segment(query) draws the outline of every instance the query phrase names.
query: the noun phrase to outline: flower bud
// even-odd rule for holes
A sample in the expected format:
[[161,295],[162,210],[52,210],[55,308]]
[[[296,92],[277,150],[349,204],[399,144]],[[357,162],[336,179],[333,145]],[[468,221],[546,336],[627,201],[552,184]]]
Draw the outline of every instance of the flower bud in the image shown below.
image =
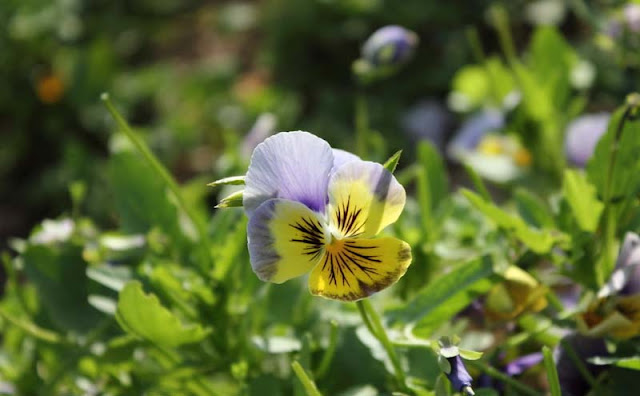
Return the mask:
[[450,372],[446,374],[456,392],[459,392],[466,388],[470,390],[472,378],[466,369],[461,357],[457,355],[453,357],[447,358],[451,367]]
[[374,67],[389,66],[397,66],[405,63],[410,60],[419,41],[418,37],[415,33],[400,26],[394,25],[390,25],[381,28],[372,34],[362,47],[362,58]]

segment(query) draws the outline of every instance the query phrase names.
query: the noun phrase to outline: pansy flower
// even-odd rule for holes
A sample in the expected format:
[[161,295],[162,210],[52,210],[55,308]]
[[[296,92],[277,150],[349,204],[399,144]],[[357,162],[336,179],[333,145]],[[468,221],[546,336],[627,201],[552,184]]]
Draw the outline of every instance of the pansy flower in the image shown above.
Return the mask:
[[480,176],[497,183],[507,183],[519,177],[532,163],[531,153],[525,148],[512,136],[500,133],[505,125],[505,116],[501,111],[493,110],[486,110],[471,117],[463,123],[455,137],[447,146],[447,154],[452,160],[466,164],[475,170]]
[[327,142],[309,133],[300,131],[276,134],[258,145],[254,151],[245,180],[243,206],[249,218],[248,229],[248,245],[252,269],[262,281],[281,283],[309,272],[309,287],[312,294],[332,299],[352,301],[364,298],[393,284],[404,274],[411,261],[411,251],[408,243],[392,237],[375,237],[384,228],[397,220],[404,207],[406,196],[405,191],[392,174],[380,164],[361,160],[355,155],[331,148]]

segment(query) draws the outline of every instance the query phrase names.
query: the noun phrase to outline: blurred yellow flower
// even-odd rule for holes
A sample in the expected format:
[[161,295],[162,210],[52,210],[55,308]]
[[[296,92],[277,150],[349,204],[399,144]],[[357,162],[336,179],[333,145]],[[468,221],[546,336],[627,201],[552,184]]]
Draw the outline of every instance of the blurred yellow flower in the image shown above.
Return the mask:
[[48,74],[43,76],[38,79],[36,88],[38,97],[43,103],[48,104],[52,104],[58,102],[62,97],[64,93],[64,84],[62,80],[58,75],[54,74]]
[[511,266],[503,273],[504,281],[491,289],[488,294],[485,303],[485,308],[488,318],[495,320],[510,320],[525,312],[536,312],[540,311],[546,307],[548,302],[545,297],[546,292],[546,288],[542,285],[533,277],[525,271],[515,266]]

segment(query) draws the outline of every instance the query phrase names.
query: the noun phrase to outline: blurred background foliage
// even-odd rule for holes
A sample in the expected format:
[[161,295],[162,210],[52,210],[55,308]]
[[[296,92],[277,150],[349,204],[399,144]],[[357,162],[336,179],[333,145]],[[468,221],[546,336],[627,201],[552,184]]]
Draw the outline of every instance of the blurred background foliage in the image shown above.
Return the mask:
[[[586,156],[590,157],[610,118],[620,122],[621,112],[610,115],[638,85],[640,15],[628,13],[629,1],[539,1],[311,0],[217,1],[175,0],[5,0],[0,3],[0,79],[0,248],[11,247],[12,255],[3,255],[7,291],[0,307],[3,333],[0,392],[22,394],[304,394],[301,386],[290,378],[292,353],[329,394],[366,395],[393,388],[388,359],[375,339],[361,327],[354,307],[309,297],[303,282],[292,281],[274,288],[261,283],[249,269],[244,220],[241,210],[213,211],[214,204],[232,189],[207,190],[206,182],[245,172],[252,147],[272,131],[306,129],[326,139],[335,147],[355,151],[358,127],[367,137],[363,158],[382,162],[399,149],[405,149],[396,175],[410,192],[404,216],[389,231],[413,245],[414,264],[399,284],[378,300],[397,329],[411,326],[415,334],[426,339],[458,332],[467,346],[488,352],[488,364],[501,368],[512,358],[559,343],[558,326],[570,327],[566,313],[535,291],[552,289],[575,296],[577,284],[593,296],[609,274],[592,263],[612,270],[619,240],[626,230],[640,231],[638,202],[613,210],[614,227],[601,242],[602,196],[630,197],[638,190],[633,166],[634,138],[627,132],[621,164],[633,164],[615,180],[613,190],[605,186],[606,147],[600,149],[585,175],[576,171],[566,138],[577,116],[607,113]],[[361,85],[351,69],[363,43],[375,29],[392,23],[413,30],[421,39],[413,59],[391,77]],[[182,196],[193,213],[185,213],[165,184],[122,134],[98,98],[106,91],[134,129],[181,185]],[[414,340],[401,340],[411,345],[401,354],[416,393],[437,388],[439,372],[435,353]],[[488,325],[471,303],[484,293],[491,304]],[[547,389],[539,366],[523,381],[536,389]],[[539,330],[542,316],[520,315],[545,310],[554,320],[549,332]],[[629,373],[619,369],[608,381],[623,389]],[[478,190],[451,194],[461,184]],[[637,346],[623,343],[620,350],[637,351]],[[514,321],[503,328],[491,320]],[[203,242],[202,223],[211,245]],[[507,384],[506,394],[520,394]]]

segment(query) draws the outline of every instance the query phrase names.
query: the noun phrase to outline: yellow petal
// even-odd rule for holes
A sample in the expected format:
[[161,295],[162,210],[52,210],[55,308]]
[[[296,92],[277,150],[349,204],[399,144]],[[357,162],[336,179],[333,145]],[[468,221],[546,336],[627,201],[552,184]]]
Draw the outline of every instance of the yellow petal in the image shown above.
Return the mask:
[[353,301],[367,297],[395,283],[406,271],[411,261],[411,249],[407,243],[395,238],[387,237],[375,239],[351,239],[335,240],[325,247],[324,255],[312,272],[309,279],[309,286],[312,294],[332,299],[347,301]]
[[254,271],[261,280],[280,283],[308,272],[314,267],[323,253],[324,239],[324,230],[319,215],[300,203],[281,199],[271,199],[261,204],[254,212],[250,219],[247,229],[248,233],[250,260]]
[[403,209],[406,199],[405,189],[397,181],[394,176],[381,165],[376,163],[363,161],[354,161],[341,166],[331,177],[328,188],[329,196],[329,206],[328,213],[331,224],[337,233],[343,237],[358,237],[369,238],[375,236],[386,226],[396,221]]

